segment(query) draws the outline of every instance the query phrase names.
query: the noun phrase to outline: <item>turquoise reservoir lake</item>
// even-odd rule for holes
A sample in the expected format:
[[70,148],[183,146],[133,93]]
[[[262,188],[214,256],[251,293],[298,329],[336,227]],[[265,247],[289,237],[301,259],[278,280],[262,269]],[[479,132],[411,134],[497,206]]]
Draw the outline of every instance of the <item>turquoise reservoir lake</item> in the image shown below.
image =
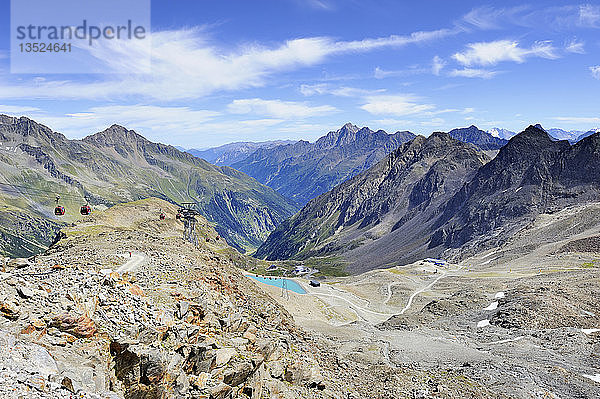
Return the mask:
[[254,279],[260,282],[280,288],[282,288],[283,284],[283,280],[286,280],[286,286],[287,290],[292,291],[299,294],[306,294],[306,292],[298,283],[294,281],[289,279],[277,278],[271,278],[271,279],[263,277],[250,275],[249,277]]

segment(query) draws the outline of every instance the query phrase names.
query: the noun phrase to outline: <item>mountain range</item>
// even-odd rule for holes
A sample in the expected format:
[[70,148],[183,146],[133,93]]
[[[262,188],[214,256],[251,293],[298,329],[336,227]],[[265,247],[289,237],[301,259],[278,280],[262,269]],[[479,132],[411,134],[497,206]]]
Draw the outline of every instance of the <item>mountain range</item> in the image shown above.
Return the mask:
[[268,187],[232,168],[216,166],[170,146],[151,142],[133,131],[117,125],[80,140],[71,140],[56,132],[27,118],[0,117],[0,140],[3,144],[0,153],[0,200],[2,216],[0,227],[4,253],[9,248],[16,254],[24,255],[47,245],[60,222],[53,214],[55,195],[62,195],[61,204],[68,210],[63,220],[73,220],[77,215],[86,195],[93,207],[111,206],[117,203],[155,196],[175,203],[193,202],[229,243],[244,252],[258,246],[278,224],[298,210],[296,205]]
[[354,273],[380,267],[407,263],[428,256],[459,256],[470,249],[497,245],[531,221],[534,216],[546,212],[553,212],[563,207],[597,199],[600,189],[600,133],[595,133],[572,145],[567,141],[555,141],[540,127],[530,126],[499,149],[497,156],[491,160],[482,153],[444,133],[434,133],[427,139],[419,137],[399,148],[375,166],[308,203],[301,211],[275,229],[255,255],[268,259],[306,259],[312,256],[335,256],[348,265],[347,270]]
[[[557,140],[567,140],[573,144],[586,137],[600,131],[598,128],[587,131],[573,130],[566,130],[558,128],[549,128],[551,129],[546,129],[547,133],[553,138]],[[495,137],[508,140],[518,133],[505,129],[501,128],[494,128],[487,131],[490,134]]]
[[517,133],[503,128],[497,128],[497,127],[489,130],[486,132],[497,138],[508,140],[513,137]]
[[229,166],[235,163],[243,160],[259,149],[264,148],[270,148],[281,145],[292,144],[295,142],[291,140],[273,140],[275,141],[253,142],[235,142],[216,147],[205,149],[190,149],[185,151],[199,158],[201,158],[213,164]]
[[249,175],[300,205],[304,205],[308,201],[372,166],[403,143],[411,140],[416,136],[407,130],[389,134],[382,130],[374,131],[366,127],[360,128],[349,123],[337,130],[330,132],[313,143],[301,141],[291,144],[259,149],[243,160],[232,164],[232,167]]
[[594,133],[571,146],[567,140],[555,141],[541,127],[531,126],[510,140],[494,159],[480,169],[475,176],[462,187],[446,204],[442,215],[436,223],[437,230],[433,234],[428,247],[458,248],[467,243],[471,246],[476,246],[482,240],[500,241],[526,225],[534,215],[554,212],[569,205],[596,200],[600,191],[600,133]]
[[257,251],[256,257],[270,259],[305,259],[312,256],[325,256],[343,254],[344,259],[353,259],[347,270],[355,273],[390,264],[401,264],[411,260],[426,250],[430,232],[435,218],[444,202],[460,189],[464,181],[469,179],[489,158],[473,146],[455,139],[446,133],[434,133],[427,138],[420,136],[398,148],[372,168],[311,201],[298,213],[280,225]]

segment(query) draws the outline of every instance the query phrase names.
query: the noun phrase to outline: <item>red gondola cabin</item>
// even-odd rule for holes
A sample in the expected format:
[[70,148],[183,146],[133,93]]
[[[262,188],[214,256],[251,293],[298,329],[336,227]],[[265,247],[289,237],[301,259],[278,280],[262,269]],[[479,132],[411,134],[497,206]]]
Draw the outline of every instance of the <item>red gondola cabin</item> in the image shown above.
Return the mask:
[[56,206],[54,212],[56,216],[63,216],[65,213],[65,208],[61,206]]
[[89,215],[91,212],[91,207],[89,205],[85,205],[81,207],[80,211],[81,215]]

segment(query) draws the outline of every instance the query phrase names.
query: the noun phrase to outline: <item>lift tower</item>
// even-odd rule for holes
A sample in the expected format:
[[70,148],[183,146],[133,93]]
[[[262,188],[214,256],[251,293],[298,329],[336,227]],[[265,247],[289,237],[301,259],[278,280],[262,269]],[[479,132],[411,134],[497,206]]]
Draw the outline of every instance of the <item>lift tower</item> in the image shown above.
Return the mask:
[[195,209],[196,203],[192,202],[186,202],[181,204],[182,208],[178,212],[178,216],[183,222],[184,226],[183,239],[192,243],[196,246],[198,245],[198,240],[196,232],[196,217],[200,213]]

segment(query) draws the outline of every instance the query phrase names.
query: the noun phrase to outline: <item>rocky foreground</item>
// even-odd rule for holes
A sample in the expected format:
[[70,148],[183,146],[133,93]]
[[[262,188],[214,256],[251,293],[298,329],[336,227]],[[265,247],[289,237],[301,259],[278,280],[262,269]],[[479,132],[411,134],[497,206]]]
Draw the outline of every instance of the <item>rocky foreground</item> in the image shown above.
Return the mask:
[[[197,248],[181,239],[182,225],[175,218],[176,208],[162,200],[150,199],[121,205],[96,213],[62,231],[59,241],[44,254],[33,258],[5,260],[0,273],[0,398],[284,398],[388,399],[397,398],[497,398],[510,397],[473,378],[465,367],[451,363],[426,366],[418,358],[429,358],[435,349],[423,344],[421,355],[415,352],[409,361],[393,362],[396,353],[381,334],[398,334],[392,331],[368,329],[370,339],[357,341],[357,330],[348,336],[325,335],[300,329],[286,310],[239,270],[255,261],[230,248],[205,219],[199,218],[197,231],[200,244]],[[161,222],[158,217],[159,208],[166,213],[167,219]]]
[[[321,367],[312,344],[295,325],[289,314],[240,273],[233,264],[243,258],[225,244],[204,219],[199,223],[200,249],[180,239],[182,225],[174,218],[176,209],[165,202],[152,199],[115,207],[105,212],[95,214],[63,231],[61,240],[43,255],[28,259],[5,260],[0,279],[0,398],[152,398],[167,397],[190,398],[347,398],[347,388],[336,382],[334,373]],[[167,213],[167,221],[158,221],[158,208]]]

